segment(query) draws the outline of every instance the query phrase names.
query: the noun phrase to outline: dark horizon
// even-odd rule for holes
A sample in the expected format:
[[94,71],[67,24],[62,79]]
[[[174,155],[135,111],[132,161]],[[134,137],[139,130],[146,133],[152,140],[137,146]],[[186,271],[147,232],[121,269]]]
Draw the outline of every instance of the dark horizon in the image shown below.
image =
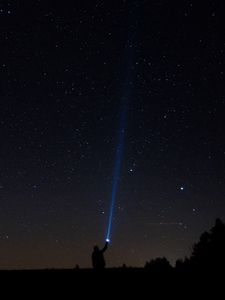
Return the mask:
[[[145,262],[157,257],[166,257],[173,266],[177,259],[191,256],[192,247],[202,233],[212,227],[216,218],[225,219],[225,141],[224,137],[225,119],[225,28],[225,3],[221,0],[206,0],[203,4],[188,0],[174,1],[161,0],[75,1],[53,3],[42,0],[17,1],[8,0],[0,3],[1,48],[0,63],[0,138],[0,269],[60,268],[91,267],[91,255],[94,244],[103,247],[109,221],[113,182],[118,183],[112,219],[111,242],[106,255],[107,267],[123,266],[144,266]],[[119,172],[114,172],[120,135],[123,139],[123,153]],[[124,104],[126,115],[121,126],[120,119]]]

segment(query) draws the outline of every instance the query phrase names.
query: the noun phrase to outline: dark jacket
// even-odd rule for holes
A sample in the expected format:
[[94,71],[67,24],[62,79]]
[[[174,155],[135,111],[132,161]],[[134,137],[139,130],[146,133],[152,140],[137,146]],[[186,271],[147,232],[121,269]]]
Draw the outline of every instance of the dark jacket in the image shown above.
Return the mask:
[[108,245],[107,241],[103,249],[99,249],[97,245],[96,247],[95,245],[94,250],[92,254],[92,264],[94,269],[103,269],[105,266],[105,261],[103,253],[105,252],[108,246]]

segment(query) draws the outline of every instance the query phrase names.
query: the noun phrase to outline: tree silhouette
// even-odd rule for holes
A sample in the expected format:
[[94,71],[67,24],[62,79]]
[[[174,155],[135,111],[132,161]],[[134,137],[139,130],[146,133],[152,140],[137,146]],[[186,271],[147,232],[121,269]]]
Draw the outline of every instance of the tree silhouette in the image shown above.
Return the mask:
[[213,269],[217,269],[217,270],[225,268],[225,225],[220,219],[216,219],[215,224],[209,232],[204,232],[200,237],[199,242],[194,245],[192,254],[190,258],[191,267],[196,269],[206,270]]

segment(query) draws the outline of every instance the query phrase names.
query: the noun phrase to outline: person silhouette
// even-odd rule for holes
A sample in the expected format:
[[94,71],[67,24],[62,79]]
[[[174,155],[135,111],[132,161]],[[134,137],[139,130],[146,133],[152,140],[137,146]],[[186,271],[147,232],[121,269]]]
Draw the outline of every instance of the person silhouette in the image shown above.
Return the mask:
[[103,249],[98,249],[100,248],[96,245],[94,246],[92,254],[92,264],[94,269],[99,270],[104,269],[106,264],[105,265],[105,261],[103,253],[107,250],[108,244],[108,243],[106,240],[105,247],[104,245]]

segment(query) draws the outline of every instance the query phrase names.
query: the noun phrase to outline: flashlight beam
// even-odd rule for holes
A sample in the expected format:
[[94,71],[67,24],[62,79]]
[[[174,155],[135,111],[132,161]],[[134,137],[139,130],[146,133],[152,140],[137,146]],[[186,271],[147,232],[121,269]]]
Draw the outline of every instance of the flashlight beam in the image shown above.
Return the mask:
[[127,114],[127,101],[124,99],[122,99],[122,103],[123,105],[120,117],[120,128],[119,132],[118,143],[116,151],[115,165],[113,175],[112,187],[111,200],[109,216],[107,231],[106,237],[106,241],[110,239],[112,223],[114,210],[119,183],[120,179],[121,167],[124,149],[125,133],[125,129]]

